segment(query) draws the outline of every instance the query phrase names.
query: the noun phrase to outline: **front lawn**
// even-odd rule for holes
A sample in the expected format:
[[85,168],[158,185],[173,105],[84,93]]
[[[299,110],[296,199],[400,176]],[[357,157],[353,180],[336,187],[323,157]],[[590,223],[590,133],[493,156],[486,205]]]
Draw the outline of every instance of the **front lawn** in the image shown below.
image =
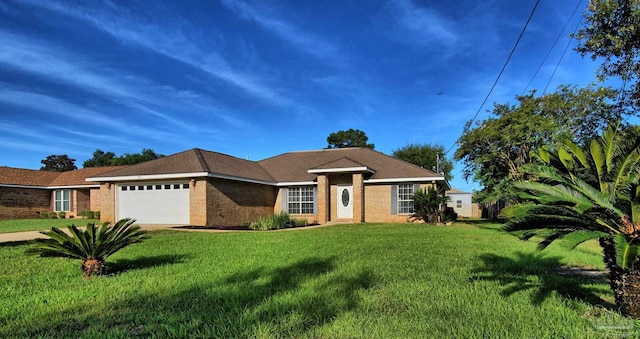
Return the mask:
[[89,223],[99,223],[99,220],[93,219],[86,219],[78,218],[76,219],[26,219],[4,220],[0,220],[0,233],[22,232],[27,231],[34,231],[47,230],[54,226],[60,228],[68,226],[66,225],[74,224],[77,226],[85,226]]
[[606,282],[600,278],[575,275],[560,265],[603,268],[596,247],[585,247],[569,253],[555,245],[541,253],[535,252],[535,243],[522,242],[497,230],[497,225],[457,223],[450,227],[403,224],[372,224],[338,225],[315,229],[278,232],[205,233],[164,230],[153,232],[150,240],[127,248],[108,259],[110,275],[89,280],[82,280],[79,261],[54,258],[36,258],[23,255],[28,245],[0,244],[0,337],[199,337],[422,338],[426,337],[459,338],[493,337],[497,338],[602,337],[614,326],[629,323],[610,312],[613,297]]

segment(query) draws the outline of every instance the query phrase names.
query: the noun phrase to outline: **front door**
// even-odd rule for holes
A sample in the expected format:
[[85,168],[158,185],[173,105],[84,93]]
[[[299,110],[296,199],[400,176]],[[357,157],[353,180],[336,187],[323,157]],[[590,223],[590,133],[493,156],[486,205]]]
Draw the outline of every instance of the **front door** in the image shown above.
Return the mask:
[[337,185],[337,217],[340,219],[349,219],[353,218],[353,186],[349,185]]

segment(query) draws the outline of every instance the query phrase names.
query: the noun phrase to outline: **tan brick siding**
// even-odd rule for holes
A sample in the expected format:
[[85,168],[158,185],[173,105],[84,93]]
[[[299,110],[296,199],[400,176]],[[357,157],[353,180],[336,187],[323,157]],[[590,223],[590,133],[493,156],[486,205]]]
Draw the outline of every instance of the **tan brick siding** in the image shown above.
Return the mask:
[[89,193],[90,197],[90,203],[89,210],[94,211],[100,211],[100,189],[98,188],[91,188]]
[[41,211],[51,211],[51,191],[40,189],[5,187],[0,187],[0,220],[13,219],[19,219],[38,218]]
[[239,226],[245,222],[254,220],[258,218],[268,216],[273,214],[278,188],[273,186],[256,184],[213,178],[209,178],[206,192],[207,220],[206,226]]
[[190,187],[190,224],[195,225],[203,226],[207,225],[207,213],[206,209],[207,195],[207,188],[208,184],[206,178],[200,178],[191,180]]
[[100,215],[100,222],[115,222],[115,197],[116,185],[114,184],[104,183],[100,185],[100,209],[99,207]]

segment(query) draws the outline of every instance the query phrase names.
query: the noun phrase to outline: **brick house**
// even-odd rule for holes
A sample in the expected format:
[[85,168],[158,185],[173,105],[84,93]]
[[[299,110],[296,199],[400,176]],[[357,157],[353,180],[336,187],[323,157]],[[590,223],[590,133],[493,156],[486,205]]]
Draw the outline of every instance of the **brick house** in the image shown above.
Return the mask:
[[344,148],[286,153],[259,161],[250,161],[215,152],[193,149],[158,159],[87,177],[87,182],[100,187],[97,191],[102,221],[111,221],[133,216],[140,224],[186,224],[204,226],[236,226],[283,210],[295,217],[322,224],[334,221],[357,222],[405,222],[410,218],[413,207],[411,196],[419,188],[433,187],[450,188],[445,178],[438,174],[367,148]]
[[119,167],[106,167],[86,168],[78,170],[65,172],[53,172],[4,167],[0,167],[0,220],[11,219],[38,218],[41,212],[65,212],[66,217],[76,217],[81,210],[99,210],[99,184],[85,182],[87,177],[123,168]]

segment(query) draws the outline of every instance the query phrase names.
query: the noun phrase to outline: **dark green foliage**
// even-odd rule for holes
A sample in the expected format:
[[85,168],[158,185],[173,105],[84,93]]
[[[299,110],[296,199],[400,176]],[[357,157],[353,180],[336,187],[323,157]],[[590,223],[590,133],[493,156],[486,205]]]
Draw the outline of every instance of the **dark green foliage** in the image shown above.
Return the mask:
[[83,210],[78,213],[80,217],[91,219],[95,218],[95,214],[94,211],[87,210]]
[[444,175],[447,180],[451,180],[452,178],[451,172],[453,168],[453,165],[451,161],[444,156],[444,146],[437,144],[410,144],[392,152],[393,157],[406,161],[420,167],[439,173],[444,173]]
[[442,190],[437,190],[430,187],[427,189],[421,188],[415,192],[412,198],[414,203],[414,208],[416,216],[427,223],[441,223],[441,208],[449,199]]
[[374,149],[374,144],[367,144],[368,138],[365,132],[357,129],[350,129],[346,131],[342,130],[337,132],[332,133],[327,137],[328,149],[340,148],[355,147],[363,147],[367,148]]
[[63,172],[67,171],[76,170],[77,168],[75,164],[75,159],[69,158],[68,155],[49,155],[46,159],[40,160],[43,165],[40,170],[44,171]]
[[132,244],[141,242],[149,237],[138,226],[134,225],[135,219],[121,219],[112,226],[106,222],[98,227],[94,224],[88,224],[86,230],[80,230],[74,224],[67,227],[69,234],[53,226],[50,231],[39,232],[50,238],[33,240],[35,246],[27,251],[27,253],[50,257],[64,257],[82,259],[83,276],[88,277],[102,274],[106,258],[116,252]]
[[616,303],[622,314],[640,319],[640,301],[633,296],[640,294],[640,285],[629,281],[640,281],[639,261],[640,245],[640,143],[640,132],[636,127],[621,129],[619,124],[610,126],[601,137],[593,140],[582,148],[570,141],[565,141],[552,150],[540,149],[534,155],[541,165],[525,165],[519,169],[531,180],[514,182],[513,187],[521,199],[520,203],[509,207],[503,211],[503,216],[512,218],[503,228],[508,231],[525,232],[522,238],[529,239],[535,235],[542,239],[538,245],[541,250],[557,240],[565,239],[568,247],[573,248],[587,240],[598,239],[603,248],[604,260],[610,273],[611,288],[614,292]]
[[637,1],[605,0],[599,1],[590,1],[585,17],[584,25],[575,35],[579,43],[576,49],[582,56],[590,55],[593,60],[601,60],[602,64],[598,71],[598,75],[601,80],[614,77],[622,80],[624,93],[621,105],[629,104],[640,108],[640,86],[637,81],[640,76],[640,60],[637,56],[640,52],[640,31],[638,27],[640,20],[640,8]]
[[457,220],[458,215],[452,207],[445,206],[440,212],[440,216],[443,223],[445,223],[452,222]]
[[618,121],[623,112],[616,109],[611,102],[616,98],[616,92],[609,88],[596,87],[592,86],[585,88],[562,86],[554,93],[536,97],[534,92],[524,96],[517,96],[518,104],[513,106],[506,104],[495,104],[491,117],[478,123],[477,127],[465,130],[459,141],[459,147],[454,155],[454,159],[463,161],[464,165],[463,175],[466,179],[473,178],[483,185],[483,189],[473,196],[479,202],[487,203],[515,198],[509,194],[508,186],[512,182],[522,179],[523,172],[518,169],[521,165],[540,162],[530,156],[531,152],[544,145],[555,144],[567,138],[579,143],[595,138],[608,124]]
[[257,230],[269,230],[287,228],[299,227],[303,226],[307,226],[306,220],[300,219],[291,218],[289,214],[285,212],[281,212],[276,214],[256,220],[247,224],[250,229]]
[[151,149],[144,149],[139,153],[132,153],[134,154],[126,153],[121,156],[117,156],[112,152],[105,152],[99,149],[97,149],[93,154],[93,158],[87,160],[83,163],[83,167],[115,166],[136,164],[164,157],[164,155],[157,153]]
[[105,152],[99,149],[93,152],[93,158],[86,160],[83,164],[83,168],[92,167],[113,166],[113,162],[116,157],[115,153],[111,152]]

